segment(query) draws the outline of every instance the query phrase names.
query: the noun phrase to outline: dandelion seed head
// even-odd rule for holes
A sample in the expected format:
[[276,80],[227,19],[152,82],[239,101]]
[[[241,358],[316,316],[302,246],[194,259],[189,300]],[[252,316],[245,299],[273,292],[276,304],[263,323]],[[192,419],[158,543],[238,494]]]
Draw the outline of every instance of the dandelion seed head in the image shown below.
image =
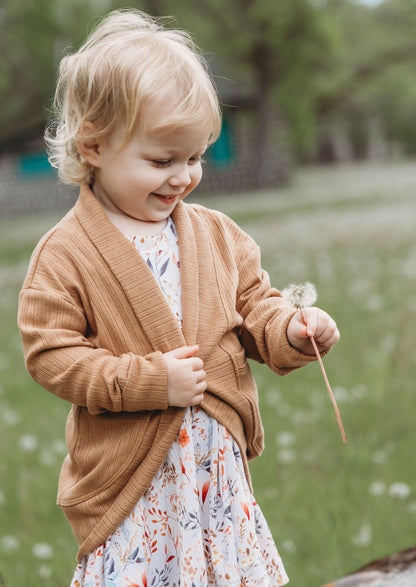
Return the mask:
[[372,541],[372,527],[368,524],[364,524],[358,531],[356,535],[352,538],[352,542],[355,546],[360,547],[366,547],[370,545]]
[[38,576],[43,580],[47,580],[51,578],[52,574],[52,569],[49,565],[43,564],[44,565],[40,565],[37,569]]
[[19,422],[20,418],[19,419],[19,414],[15,411],[6,406],[3,406],[1,412],[1,419],[4,424],[8,426],[14,426]]
[[411,489],[409,485],[405,483],[400,482],[396,482],[392,484],[391,484],[389,488],[388,492],[390,496],[400,498],[398,499],[403,499],[407,498],[410,494],[411,493]]
[[372,482],[369,488],[369,491],[371,495],[376,496],[382,496],[385,492],[386,488],[384,482],[382,481],[377,481],[379,480]]
[[12,552],[18,550],[20,546],[20,542],[19,542],[18,538],[12,535],[4,535],[0,540],[0,544],[1,550],[8,552]]
[[288,539],[281,541],[280,545],[282,549],[289,553],[294,553],[296,550],[296,545],[293,540],[289,539]]
[[55,456],[54,454],[51,450],[47,449],[43,449],[39,456],[39,462],[44,465],[47,466],[53,466],[55,463]]
[[287,447],[293,445],[295,442],[295,436],[292,432],[288,431],[282,431],[277,434],[275,438],[276,444],[281,447]]
[[312,306],[314,305],[317,299],[317,294],[315,286],[311,282],[307,282],[298,285],[292,284],[286,288],[281,292],[284,299],[286,301],[294,307],[299,309],[302,308]]
[[35,558],[40,559],[48,559],[52,558],[53,554],[53,549],[51,545],[46,543],[37,543],[33,545],[32,552]]
[[294,450],[290,448],[284,448],[278,451],[278,453],[277,458],[278,462],[284,464],[288,464],[294,462],[296,459],[296,454]]
[[20,449],[24,452],[33,452],[37,449],[38,445],[38,443],[37,438],[32,435],[28,434],[21,436],[19,440],[19,445]]

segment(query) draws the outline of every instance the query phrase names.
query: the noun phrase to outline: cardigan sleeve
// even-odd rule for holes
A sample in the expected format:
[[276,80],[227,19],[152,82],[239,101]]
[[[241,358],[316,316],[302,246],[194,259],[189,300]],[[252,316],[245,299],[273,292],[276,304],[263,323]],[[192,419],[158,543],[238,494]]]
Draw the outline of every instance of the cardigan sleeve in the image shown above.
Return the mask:
[[167,372],[162,353],[158,351],[142,356],[129,352],[115,356],[107,349],[98,347],[88,335],[89,327],[83,306],[70,290],[69,281],[65,281],[65,270],[54,267],[39,255],[32,261],[29,272],[20,294],[18,318],[27,369],[36,382],[56,395],[74,404],[86,407],[91,414],[98,414],[107,411],[113,412],[167,409]]
[[289,322],[296,312],[282,297],[280,292],[271,286],[269,276],[261,267],[260,250],[258,246],[250,236],[242,232],[236,257],[239,276],[236,308],[243,320],[239,335],[246,352],[247,357],[266,364],[278,374],[283,375],[316,360],[315,356],[303,354],[290,345],[287,336],[287,329]]

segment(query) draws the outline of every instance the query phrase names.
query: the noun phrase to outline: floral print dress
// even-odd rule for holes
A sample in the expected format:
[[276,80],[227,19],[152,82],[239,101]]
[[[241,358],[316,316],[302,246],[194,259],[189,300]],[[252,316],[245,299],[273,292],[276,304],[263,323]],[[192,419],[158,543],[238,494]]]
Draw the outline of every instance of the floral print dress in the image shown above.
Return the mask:
[[[196,405],[187,409],[177,437],[153,482],[126,519],[101,546],[81,560],[76,569],[71,587],[223,587],[274,587],[287,584],[288,578],[266,522],[250,491],[238,446],[226,429]],[[178,238],[173,221],[169,218],[166,228],[161,234],[150,237],[135,237],[131,240],[143,256],[158,282],[180,324],[182,320]]]

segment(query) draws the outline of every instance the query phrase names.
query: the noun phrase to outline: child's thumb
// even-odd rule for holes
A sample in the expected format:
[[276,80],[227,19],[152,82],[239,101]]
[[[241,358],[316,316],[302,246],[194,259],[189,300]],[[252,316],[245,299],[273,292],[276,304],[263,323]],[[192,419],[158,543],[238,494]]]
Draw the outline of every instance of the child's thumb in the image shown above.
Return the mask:
[[191,346],[186,346],[180,347],[171,351],[170,355],[177,359],[184,359],[189,358],[193,356],[197,353],[199,349],[199,345],[195,345]]

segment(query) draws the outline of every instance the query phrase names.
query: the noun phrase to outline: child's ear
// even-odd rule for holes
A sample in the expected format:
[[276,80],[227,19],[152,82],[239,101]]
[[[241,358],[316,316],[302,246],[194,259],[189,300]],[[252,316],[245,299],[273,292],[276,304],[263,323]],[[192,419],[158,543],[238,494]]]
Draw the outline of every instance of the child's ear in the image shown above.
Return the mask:
[[[76,141],[77,147],[80,154],[88,163],[94,167],[99,168],[100,166],[100,146],[98,140],[94,136],[94,125],[88,121],[84,123],[84,124],[79,134],[80,136],[79,140]],[[83,138],[87,135],[87,139]]]

